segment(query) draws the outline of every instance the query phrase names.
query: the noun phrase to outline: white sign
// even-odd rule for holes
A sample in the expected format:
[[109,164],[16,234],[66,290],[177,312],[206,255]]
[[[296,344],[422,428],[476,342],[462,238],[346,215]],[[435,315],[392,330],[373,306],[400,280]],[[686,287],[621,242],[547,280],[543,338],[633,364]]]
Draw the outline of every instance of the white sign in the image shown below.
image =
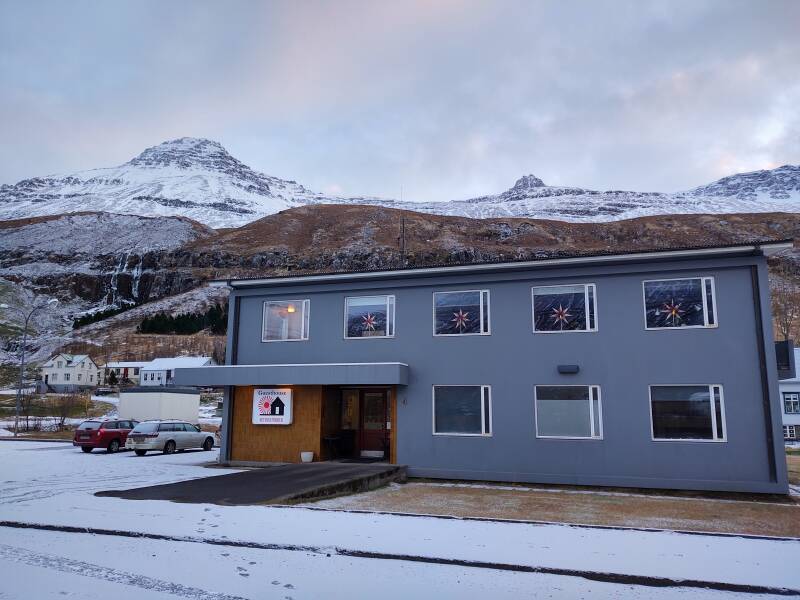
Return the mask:
[[279,389],[255,389],[253,399],[252,424],[260,424],[289,425],[292,423],[292,390],[287,388]]

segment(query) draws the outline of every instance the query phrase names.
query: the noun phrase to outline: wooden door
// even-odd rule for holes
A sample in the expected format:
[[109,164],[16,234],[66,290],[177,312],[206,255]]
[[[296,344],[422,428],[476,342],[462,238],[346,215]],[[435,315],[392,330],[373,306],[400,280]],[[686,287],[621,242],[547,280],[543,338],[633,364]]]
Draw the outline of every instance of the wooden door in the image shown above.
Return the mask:
[[361,456],[368,457],[383,457],[388,459],[387,453],[389,449],[387,424],[388,414],[387,410],[388,406],[387,392],[383,390],[361,390],[360,401],[360,440],[359,447]]

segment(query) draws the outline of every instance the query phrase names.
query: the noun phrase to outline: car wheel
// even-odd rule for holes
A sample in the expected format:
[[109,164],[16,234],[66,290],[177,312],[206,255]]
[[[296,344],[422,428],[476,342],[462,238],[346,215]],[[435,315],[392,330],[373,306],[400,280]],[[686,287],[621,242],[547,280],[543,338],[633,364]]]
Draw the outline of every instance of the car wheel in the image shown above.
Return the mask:
[[204,442],[201,448],[205,451],[209,451],[213,448],[214,444],[214,442],[213,438],[209,437],[207,437]]
[[170,440],[165,444],[164,451],[163,449],[164,454],[170,454],[174,453],[176,449],[176,445],[174,441]]
[[114,453],[118,452],[120,448],[120,444],[119,440],[114,439],[110,443],[107,449],[108,453]]
[[84,446],[82,446],[81,449],[84,453],[91,453],[93,449],[92,447]]
[[145,455],[147,452],[147,450],[137,449],[135,449],[135,454],[138,456],[145,456]]

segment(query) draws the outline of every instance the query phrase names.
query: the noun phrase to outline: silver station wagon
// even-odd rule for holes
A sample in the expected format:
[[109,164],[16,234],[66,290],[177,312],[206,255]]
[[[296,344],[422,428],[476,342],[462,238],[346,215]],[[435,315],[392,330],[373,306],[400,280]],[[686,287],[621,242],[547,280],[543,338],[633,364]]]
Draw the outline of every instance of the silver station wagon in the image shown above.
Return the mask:
[[145,421],[138,424],[129,434],[125,445],[125,449],[131,449],[139,456],[143,456],[149,451],[161,451],[165,454],[170,454],[187,449],[201,449],[209,452],[214,446],[214,438],[213,434],[201,431],[199,427],[184,421],[170,420],[162,420],[160,421]]

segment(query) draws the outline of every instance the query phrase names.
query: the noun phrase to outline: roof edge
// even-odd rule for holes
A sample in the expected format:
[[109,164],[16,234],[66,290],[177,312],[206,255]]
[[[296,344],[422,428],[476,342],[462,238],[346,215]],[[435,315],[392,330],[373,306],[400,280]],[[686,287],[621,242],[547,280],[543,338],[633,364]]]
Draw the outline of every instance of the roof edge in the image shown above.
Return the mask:
[[302,283],[341,281],[365,279],[388,279],[444,273],[490,272],[575,264],[600,264],[616,262],[632,262],[662,258],[700,257],[710,255],[728,255],[744,253],[759,253],[765,256],[770,256],[793,247],[793,239],[785,239],[723,245],[680,248],[668,248],[616,253],[599,253],[539,259],[473,263],[365,271],[348,271],[278,276],[274,277],[212,280],[209,285],[215,287],[227,287],[235,289]]

